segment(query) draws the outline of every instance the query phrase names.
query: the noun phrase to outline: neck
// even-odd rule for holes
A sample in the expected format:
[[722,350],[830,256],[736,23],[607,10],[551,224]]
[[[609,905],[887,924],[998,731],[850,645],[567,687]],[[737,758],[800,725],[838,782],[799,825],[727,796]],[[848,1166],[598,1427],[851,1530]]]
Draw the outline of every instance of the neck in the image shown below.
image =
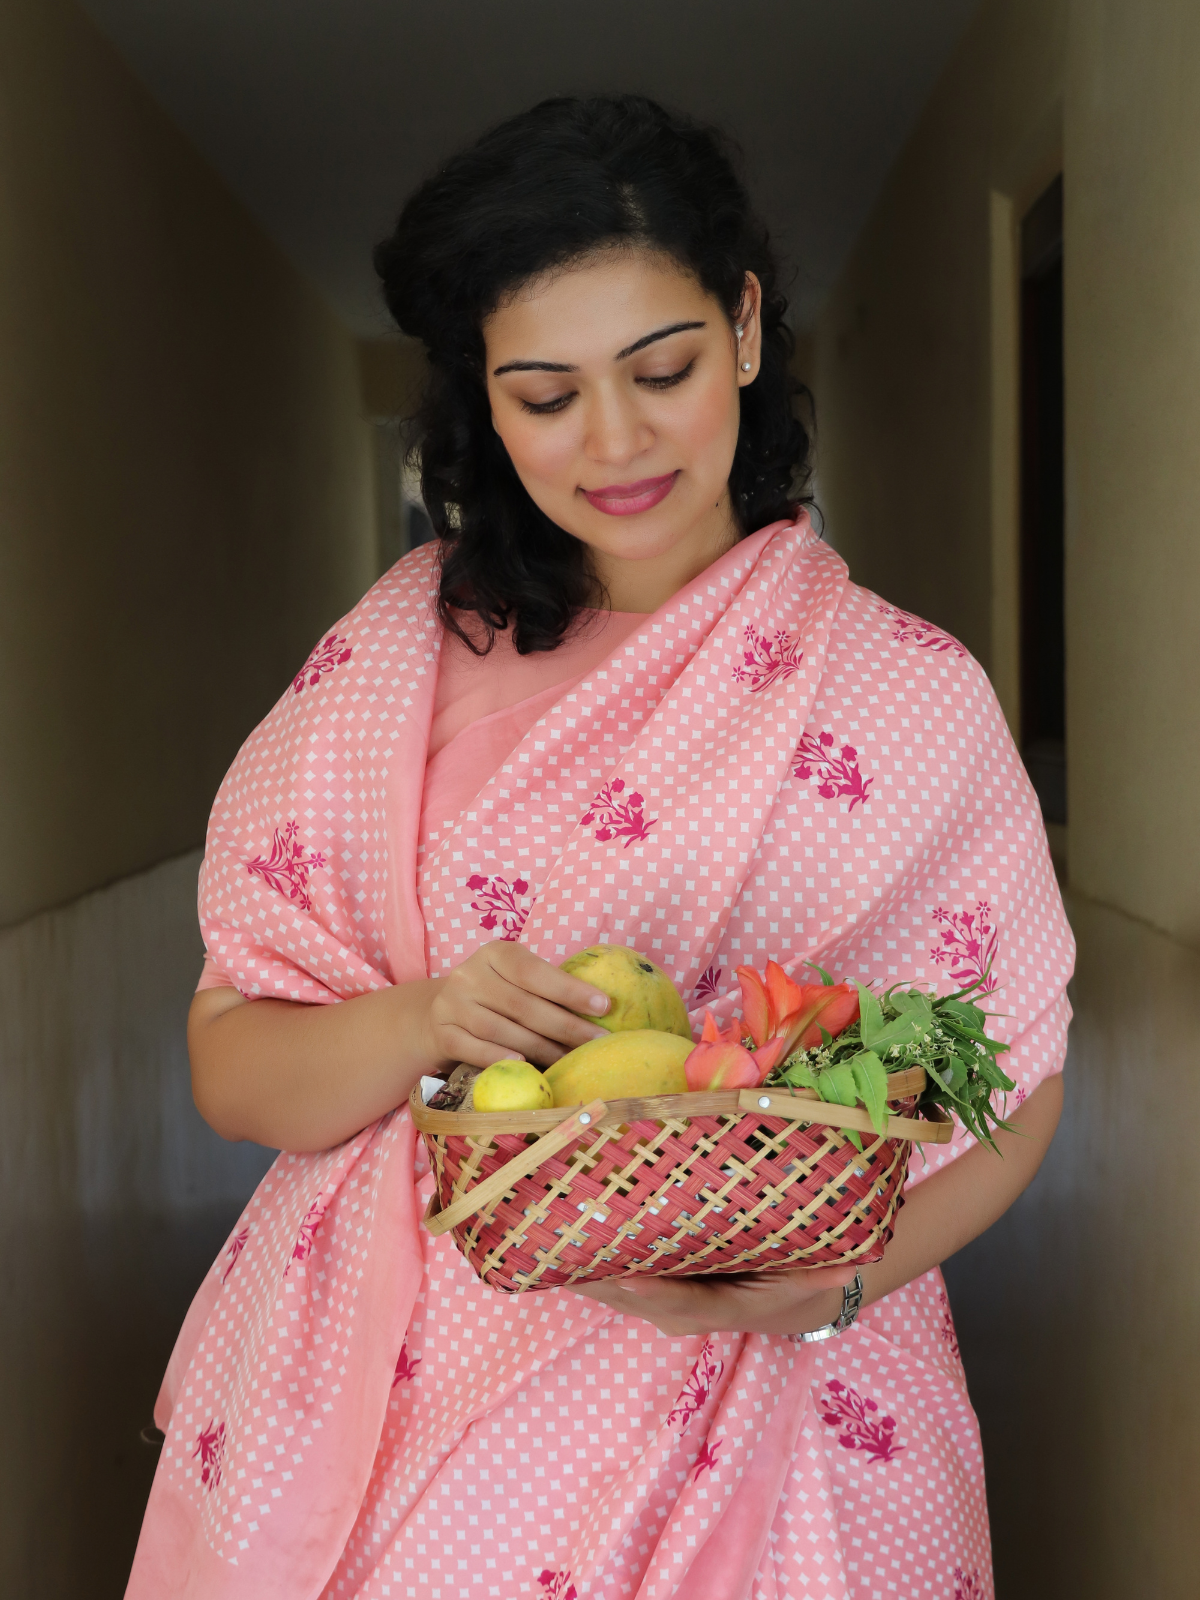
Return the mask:
[[603,593],[605,608],[615,612],[651,614],[694,580],[737,542],[740,533],[727,500],[716,512],[711,522],[660,555],[634,559],[618,557],[591,547],[590,558],[593,572]]

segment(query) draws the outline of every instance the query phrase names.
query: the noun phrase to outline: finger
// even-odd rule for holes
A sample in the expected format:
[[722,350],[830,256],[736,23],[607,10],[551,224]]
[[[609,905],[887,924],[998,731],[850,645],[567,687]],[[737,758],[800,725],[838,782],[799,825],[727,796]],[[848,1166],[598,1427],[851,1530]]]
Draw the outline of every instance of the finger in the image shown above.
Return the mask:
[[647,1297],[625,1294],[616,1280],[605,1280],[601,1285],[571,1285],[571,1291],[591,1300],[604,1304],[624,1315],[646,1321],[670,1337],[682,1337],[716,1331],[711,1320],[687,1318],[665,1312],[648,1302]]
[[498,941],[506,947],[493,953],[493,968],[512,984],[568,1011],[593,1016],[605,1015],[611,1007],[611,999],[598,989],[569,974],[520,945]]
[[[795,1269],[779,1275],[788,1279],[794,1288],[803,1294],[815,1294],[825,1292],[832,1288],[847,1287],[853,1283],[859,1269],[857,1262],[835,1263],[817,1267]],[[765,1273],[756,1275],[759,1282],[769,1280],[772,1274]]]
[[641,1277],[607,1280],[592,1291],[595,1298],[602,1298],[610,1305],[650,1319],[661,1325],[662,1319],[678,1319],[711,1329],[742,1326],[790,1314],[810,1299],[852,1283],[857,1269],[853,1263],[839,1263],[821,1267],[755,1274],[750,1282],[728,1283]]
[[496,1047],[497,1052],[491,1059],[522,1058],[543,1067],[551,1065],[565,1053],[565,1047],[557,1042],[522,1026],[508,1017],[476,1002],[458,1006],[453,1021],[447,1021],[442,1027],[453,1027],[484,1048]]
[[439,1049],[444,1053],[442,1059],[452,1063],[484,1068],[499,1060],[530,1059],[519,1050],[500,1045],[494,1041],[479,1038],[457,1025],[447,1024],[437,1031]]
[[729,1309],[728,1290],[713,1290],[709,1285],[670,1281],[659,1278],[608,1279],[597,1285],[577,1286],[577,1291],[603,1302],[622,1312],[656,1321],[664,1318],[696,1323],[710,1329],[716,1325],[712,1320],[723,1303],[727,1314]]
[[561,1007],[543,999],[505,980],[498,974],[493,974],[491,982],[481,986],[480,1002],[544,1039],[555,1041],[570,1050],[594,1039],[608,1036],[606,1030]]

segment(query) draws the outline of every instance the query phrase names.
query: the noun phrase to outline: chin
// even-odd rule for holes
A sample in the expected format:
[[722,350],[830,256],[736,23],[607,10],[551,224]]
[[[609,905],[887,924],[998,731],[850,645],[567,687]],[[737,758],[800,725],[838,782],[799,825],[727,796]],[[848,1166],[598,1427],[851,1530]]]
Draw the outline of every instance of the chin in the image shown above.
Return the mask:
[[637,527],[638,518],[621,519],[631,525],[618,529],[580,530],[575,536],[592,548],[596,549],[613,558],[631,561],[650,561],[666,557],[686,542],[686,530],[673,526],[668,528],[645,526]]
[[700,520],[698,507],[690,503],[671,505],[668,513],[665,501],[662,506],[627,517],[610,516],[598,511],[583,519],[575,517],[576,526],[567,529],[581,541],[615,558],[634,561],[660,559],[687,543],[696,531]]

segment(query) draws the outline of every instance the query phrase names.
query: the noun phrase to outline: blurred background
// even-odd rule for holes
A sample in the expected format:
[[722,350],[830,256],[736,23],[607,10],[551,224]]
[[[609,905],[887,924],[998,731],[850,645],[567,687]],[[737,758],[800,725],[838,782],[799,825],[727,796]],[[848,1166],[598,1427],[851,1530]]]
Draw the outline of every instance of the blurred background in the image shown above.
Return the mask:
[[1200,1387],[1189,1366],[1200,1339],[1200,1203],[1188,1133],[1200,1120],[1194,1017],[1200,989],[1200,667],[1200,6],[1180,0],[514,0],[0,0],[0,1202],[0,1595],[18,1600],[121,1596],[156,1456],[139,1438],[183,1312],[270,1154],[220,1142],[191,1107],[183,1023],[201,962],[194,889],[209,803],[234,753],[323,633],[428,526],[402,466],[396,425],[420,380],[420,355],[388,333],[368,255],[418,178],[490,122],[554,92],[638,89],[724,123],[743,144],[757,197],[792,264],[797,371],[817,397],[820,506],[855,579],[962,638],[990,673],[1039,791],[1080,948],[1065,1123],[1043,1173],[1012,1214],[947,1268],[971,1388],[983,1425],[1000,1600],[1192,1598],[1200,1554]]

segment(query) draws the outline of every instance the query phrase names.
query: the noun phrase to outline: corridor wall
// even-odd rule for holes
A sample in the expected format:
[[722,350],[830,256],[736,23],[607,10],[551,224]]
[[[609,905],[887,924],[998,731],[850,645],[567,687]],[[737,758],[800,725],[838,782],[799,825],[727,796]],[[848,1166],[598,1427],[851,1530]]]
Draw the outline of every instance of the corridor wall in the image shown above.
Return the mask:
[[0,838],[0,1194],[5,1224],[0,1260],[0,1593],[10,1600],[106,1600],[122,1595],[155,1456],[138,1438],[187,1303],[268,1157],[252,1147],[222,1145],[191,1107],[183,1028],[202,953],[195,915],[195,876],[211,797],[243,738],[288,684],[317,637],[371,582],[376,566],[372,428],[362,415],[358,350],[347,333],[156,106],[70,0],[5,0],[0,6]]
[[1200,670],[1191,651],[1200,585],[1195,441],[1200,427],[1200,10],[1186,0],[986,0],[897,163],[815,330],[814,378],[821,429],[819,479],[831,536],[859,580],[958,635],[993,673],[1006,711],[1017,721],[1010,525],[1014,499],[1015,347],[1007,277],[1015,240],[1002,236],[1059,170],[1065,179],[1066,332],[1068,907],[1080,944],[1064,1123],[1040,1176],[1011,1214],[946,1268],[968,1377],[983,1428],[1000,1600],[1192,1595],[1200,1549],[1193,1507],[1200,1488],[1200,1391],[1187,1375],[1200,1332],[1191,1261],[1200,1232],[1191,1135],[1200,1107],[1193,1041],[1200,968],[1200,840],[1192,820],[1200,775]]
[[210,798],[242,739],[278,696],[323,627],[356,600],[376,574],[369,429],[361,417],[357,347],[315,291],[266,239],[70,0],[10,0],[0,11],[0,580],[0,833],[22,845],[0,855],[0,927],[202,843]]

